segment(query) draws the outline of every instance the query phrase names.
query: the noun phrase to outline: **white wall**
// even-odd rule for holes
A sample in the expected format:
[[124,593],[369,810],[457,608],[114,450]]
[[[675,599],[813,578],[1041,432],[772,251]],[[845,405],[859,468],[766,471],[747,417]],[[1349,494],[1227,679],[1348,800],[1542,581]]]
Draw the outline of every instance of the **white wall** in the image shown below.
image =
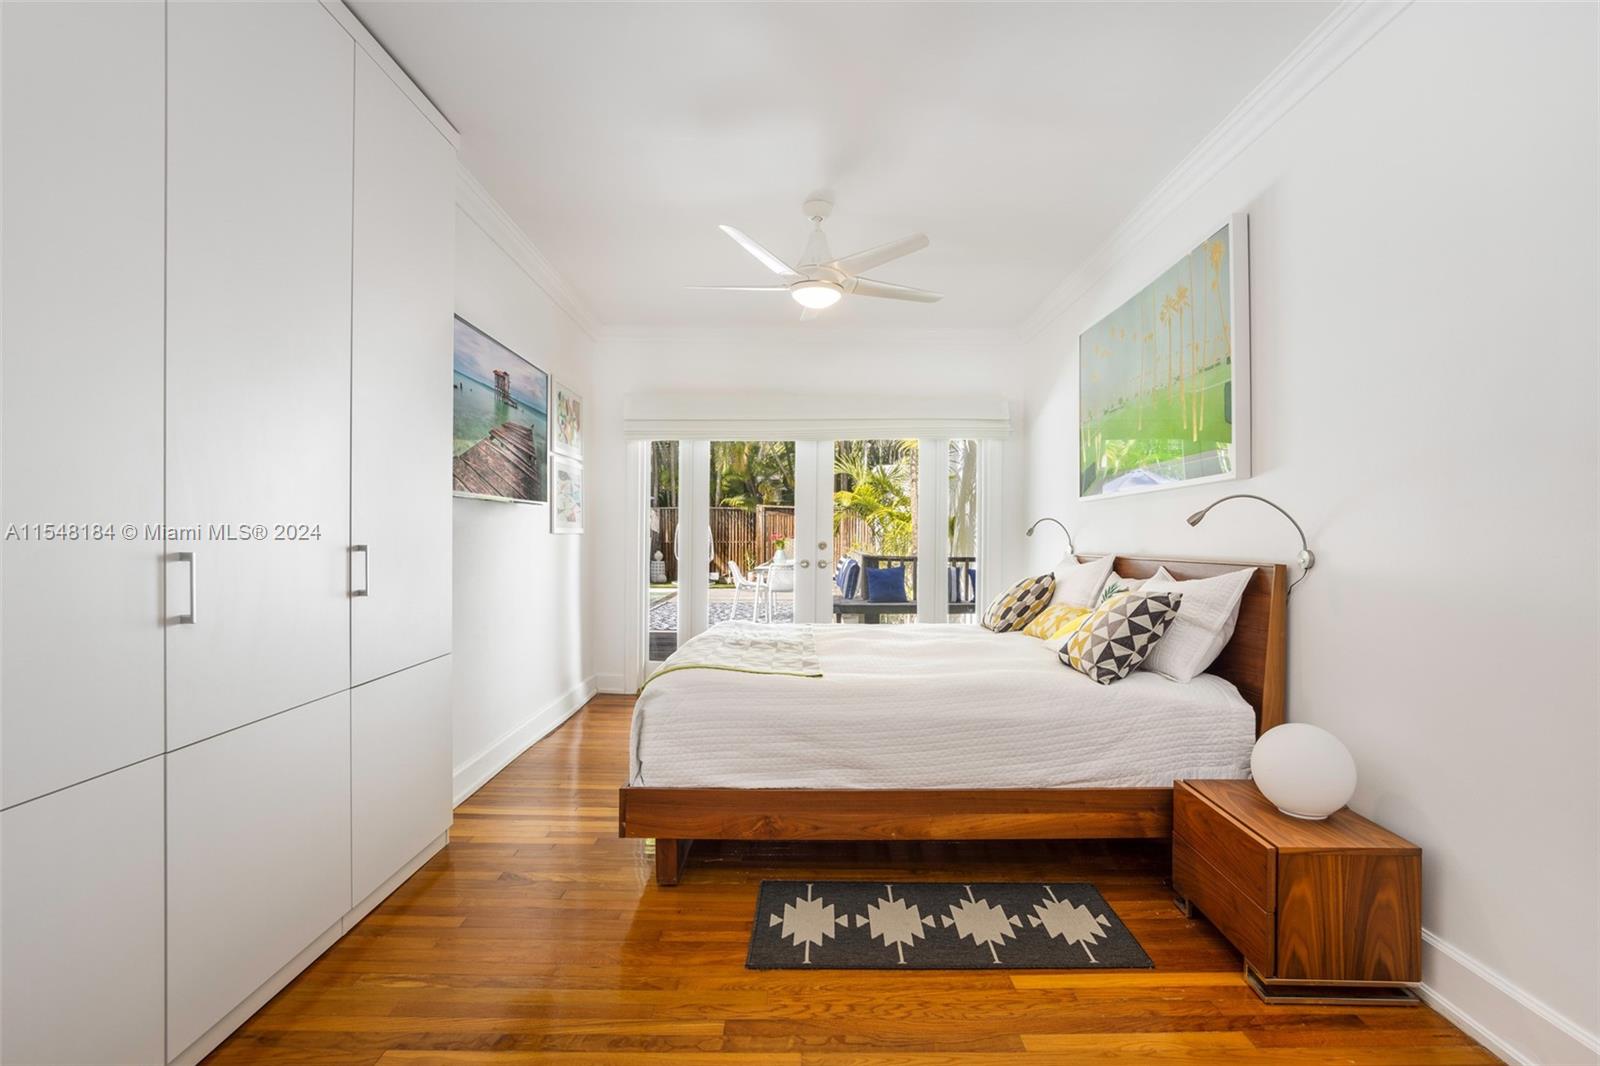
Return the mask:
[[[457,802],[578,707],[593,693],[592,670],[583,639],[585,610],[583,575],[588,536],[550,534],[548,506],[455,499],[454,503],[454,601],[453,746]],[[584,330],[535,281],[520,251],[521,235],[496,225],[480,194],[465,187],[457,214],[456,313],[584,395],[592,394],[591,343]]]
[[[1597,848],[1597,672],[1596,9],[1592,6],[1412,5],[1275,126],[1172,212],[1031,342],[1027,384],[1029,437],[1028,512],[1066,515],[1085,548],[1287,562],[1299,547],[1290,527],[1266,508],[1233,502],[1191,530],[1182,517],[1231,488],[1214,486],[1084,503],[1075,500],[1076,334],[1135,291],[1235,209],[1250,212],[1255,477],[1236,486],[1280,501],[1307,527],[1319,566],[1291,598],[1289,719],[1328,727],[1351,747],[1361,772],[1354,807],[1423,846],[1427,981],[1435,994],[1487,1027],[1500,1050],[1551,1062],[1594,1058],[1582,1042],[1600,1028]],[[1035,546],[1030,562],[1042,570],[1052,554]]]
[[[602,337],[595,362],[597,383],[589,406],[594,445],[587,473],[590,480],[590,550],[596,560],[592,590],[596,610],[590,635],[601,689],[632,692],[638,681],[623,677],[628,539],[622,416],[624,396],[635,393],[701,393],[725,397],[731,411],[739,410],[742,396],[790,391],[814,395],[834,392],[864,396],[998,396],[1009,400],[1016,433],[1003,447],[1002,469],[1007,505],[1002,520],[1002,544],[1013,547],[1021,538],[1017,509],[1022,489],[1022,437],[1021,349],[1009,335],[958,331],[837,333],[818,323],[815,329],[797,323],[768,330],[680,331]],[[1015,552],[1001,552],[999,580],[1005,581],[1017,566]]]

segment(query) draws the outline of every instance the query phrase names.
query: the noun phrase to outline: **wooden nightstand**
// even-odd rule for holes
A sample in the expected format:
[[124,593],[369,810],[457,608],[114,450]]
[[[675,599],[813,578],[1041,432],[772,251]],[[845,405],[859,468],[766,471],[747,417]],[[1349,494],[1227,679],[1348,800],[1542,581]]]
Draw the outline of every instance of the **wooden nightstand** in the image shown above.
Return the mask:
[[1416,1004],[1411,986],[1421,982],[1420,848],[1345,808],[1323,821],[1300,820],[1280,813],[1250,781],[1198,780],[1175,783],[1172,884],[1186,913],[1197,907],[1244,956],[1246,981],[1268,1002],[1341,1002]]

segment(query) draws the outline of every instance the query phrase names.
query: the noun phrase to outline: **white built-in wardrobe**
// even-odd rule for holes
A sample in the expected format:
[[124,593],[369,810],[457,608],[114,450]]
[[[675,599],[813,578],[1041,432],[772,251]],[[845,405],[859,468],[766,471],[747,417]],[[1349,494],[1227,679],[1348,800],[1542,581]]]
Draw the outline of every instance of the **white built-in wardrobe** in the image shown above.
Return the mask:
[[445,842],[451,815],[449,474],[454,136],[345,10],[316,3],[171,2],[3,4],[3,369],[0,522],[5,528],[0,643],[0,942],[0,1056],[7,1064],[194,1062]]

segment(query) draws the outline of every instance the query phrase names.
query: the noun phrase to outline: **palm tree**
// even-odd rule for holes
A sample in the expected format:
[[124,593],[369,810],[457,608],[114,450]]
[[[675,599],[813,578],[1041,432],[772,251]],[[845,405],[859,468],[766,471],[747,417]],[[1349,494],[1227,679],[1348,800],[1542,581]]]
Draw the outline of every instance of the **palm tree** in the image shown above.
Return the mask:
[[752,511],[759,505],[787,506],[794,504],[794,442],[712,442],[711,471],[713,493],[719,504]]
[[837,535],[843,515],[852,514],[862,519],[872,533],[875,544],[859,546],[890,554],[914,554],[916,547],[915,515],[916,511],[917,441],[895,441],[839,442],[835,459],[834,528]]
[[1179,396],[1183,425],[1187,428],[1190,422],[1187,383],[1190,371],[1186,369],[1183,363],[1185,352],[1190,346],[1184,342],[1184,325],[1187,309],[1192,305],[1190,290],[1187,286],[1179,285],[1171,299],[1174,311],[1178,317],[1179,359]]

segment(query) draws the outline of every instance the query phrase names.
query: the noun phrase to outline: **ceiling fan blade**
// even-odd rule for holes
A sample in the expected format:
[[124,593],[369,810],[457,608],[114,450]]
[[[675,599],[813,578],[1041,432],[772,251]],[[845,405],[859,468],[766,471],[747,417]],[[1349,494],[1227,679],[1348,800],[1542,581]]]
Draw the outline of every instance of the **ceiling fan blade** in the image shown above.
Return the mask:
[[833,261],[827,265],[846,274],[856,275],[927,247],[929,243],[928,236],[919,233],[870,249],[852,254]]
[[939,302],[942,298],[942,294],[926,290],[876,281],[862,277],[855,277],[845,284],[847,289],[852,294],[928,303]]
[[734,227],[720,224],[719,228],[771,271],[779,276],[799,280],[803,276],[746,234]]
[[765,286],[702,286],[693,285],[684,287],[689,290],[700,291],[731,291],[754,292],[789,292],[788,287],[783,285]]

